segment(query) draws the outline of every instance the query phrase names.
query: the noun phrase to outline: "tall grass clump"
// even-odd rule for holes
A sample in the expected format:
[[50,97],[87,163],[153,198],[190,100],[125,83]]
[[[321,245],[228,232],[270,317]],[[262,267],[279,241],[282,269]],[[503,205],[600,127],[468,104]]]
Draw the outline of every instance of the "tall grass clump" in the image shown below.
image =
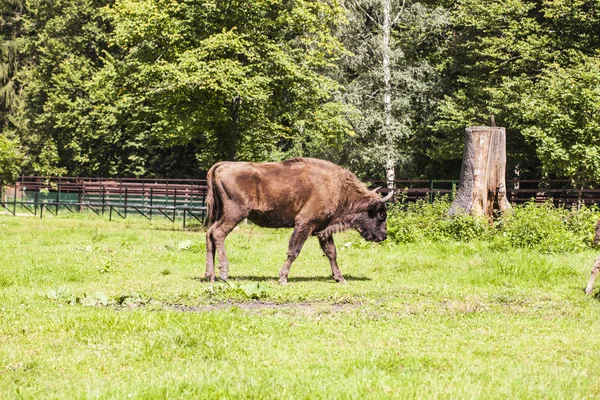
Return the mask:
[[597,207],[583,207],[578,210],[559,207],[554,207],[552,203],[536,204],[531,201],[522,205],[513,207],[512,211],[503,215],[497,222],[495,226],[494,245],[500,248],[509,246],[519,248],[533,249],[546,253],[570,252],[584,249],[591,246],[596,222],[600,216]]
[[578,210],[559,207],[554,207],[552,203],[537,204],[533,202],[513,206],[513,210],[501,216],[493,223],[484,218],[461,214],[451,217],[447,215],[452,202],[447,195],[436,199],[431,203],[424,201],[412,203],[399,203],[390,208],[388,218],[388,235],[395,243],[406,243],[426,241],[443,242],[451,241],[466,242],[474,240],[490,242],[494,248],[499,250],[507,248],[524,248],[536,250],[545,253],[553,253],[577,251],[592,246],[595,222],[600,218],[600,210],[596,207],[583,207]]
[[404,243],[417,242],[425,240],[434,241],[463,241],[467,242],[476,239],[483,239],[488,237],[491,231],[491,227],[485,218],[472,217],[466,214],[459,214],[452,218],[448,217],[448,213],[451,203],[449,195],[436,198],[432,203],[425,201],[418,201],[414,203],[401,203],[391,207],[388,216],[388,236],[397,243]]

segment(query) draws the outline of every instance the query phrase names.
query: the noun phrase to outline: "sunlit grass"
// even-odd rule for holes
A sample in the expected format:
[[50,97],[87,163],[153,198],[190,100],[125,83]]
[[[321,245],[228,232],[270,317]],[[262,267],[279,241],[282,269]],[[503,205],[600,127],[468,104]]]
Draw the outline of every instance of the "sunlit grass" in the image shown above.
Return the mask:
[[[232,285],[211,285],[204,281],[204,235],[200,230],[184,231],[179,223],[131,219],[109,222],[96,217],[43,218],[0,216],[0,398],[349,398],[595,398],[600,396],[600,384],[595,375],[600,366],[600,303],[582,293],[595,255],[593,251],[548,255],[524,249],[496,251],[487,243],[418,243],[399,245],[366,243],[354,232],[336,235],[339,265],[349,285],[337,285],[315,239],[310,239],[292,267],[288,287],[277,285],[278,272],[284,262],[290,230],[265,230],[242,224],[227,240]],[[239,289],[258,284],[262,291],[254,297]],[[108,298],[108,305],[101,305],[99,294]]]

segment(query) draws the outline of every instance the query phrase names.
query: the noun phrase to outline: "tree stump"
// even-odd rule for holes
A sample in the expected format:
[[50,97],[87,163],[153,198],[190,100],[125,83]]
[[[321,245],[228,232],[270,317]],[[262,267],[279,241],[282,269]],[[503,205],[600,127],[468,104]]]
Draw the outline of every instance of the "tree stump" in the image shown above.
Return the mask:
[[506,130],[502,127],[493,127],[480,126],[466,128],[465,146],[458,190],[449,212],[450,216],[462,212],[478,216],[486,216],[491,219],[495,203],[502,212],[511,208],[506,196]]

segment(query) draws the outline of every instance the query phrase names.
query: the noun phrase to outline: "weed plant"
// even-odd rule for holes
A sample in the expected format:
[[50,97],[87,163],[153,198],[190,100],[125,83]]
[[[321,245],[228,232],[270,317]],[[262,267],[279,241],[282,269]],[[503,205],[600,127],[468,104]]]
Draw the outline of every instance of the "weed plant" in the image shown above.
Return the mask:
[[391,207],[388,218],[388,235],[395,243],[412,243],[424,241],[439,242],[455,241],[460,242],[468,242],[474,240],[489,242],[498,250],[513,248],[524,248],[546,253],[570,252],[592,247],[595,223],[600,217],[600,211],[597,206],[576,208],[553,207],[552,203],[537,204],[533,202],[513,206],[512,210],[501,215],[493,223],[482,217],[475,217],[465,214],[460,214],[449,218],[448,213],[451,203],[449,197],[443,196],[430,203],[423,201],[405,204],[401,203]]

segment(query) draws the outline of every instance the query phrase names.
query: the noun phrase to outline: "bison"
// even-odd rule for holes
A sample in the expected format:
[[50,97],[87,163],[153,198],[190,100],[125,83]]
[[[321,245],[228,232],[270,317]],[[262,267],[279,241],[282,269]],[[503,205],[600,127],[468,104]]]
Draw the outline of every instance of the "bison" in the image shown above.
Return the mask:
[[[586,294],[591,294],[593,290],[595,280],[600,272],[600,257],[597,257],[594,263],[589,281],[585,290]],[[598,245],[600,242],[600,219],[595,228],[595,232],[594,245]]]
[[219,260],[219,275],[222,280],[227,280],[229,266],[224,243],[228,234],[245,218],[262,227],[279,228],[289,227],[294,229],[290,239],[286,260],[279,274],[279,284],[286,285],[291,265],[309,236],[317,236],[321,247],[330,262],[333,279],[340,283],[346,283],[337,265],[335,244],[332,237],[334,233],[355,228],[366,241],[380,242],[386,239],[386,202],[393,196],[393,192],[382,198],[374,191],[370,191],[354,174],[331,162],[308,158],[296,158],[285,161],[269,163],[235,162],[218,162],[208,172],[206,255],[206,277],[214,283],[215,275],[214,265],[216,248]]

